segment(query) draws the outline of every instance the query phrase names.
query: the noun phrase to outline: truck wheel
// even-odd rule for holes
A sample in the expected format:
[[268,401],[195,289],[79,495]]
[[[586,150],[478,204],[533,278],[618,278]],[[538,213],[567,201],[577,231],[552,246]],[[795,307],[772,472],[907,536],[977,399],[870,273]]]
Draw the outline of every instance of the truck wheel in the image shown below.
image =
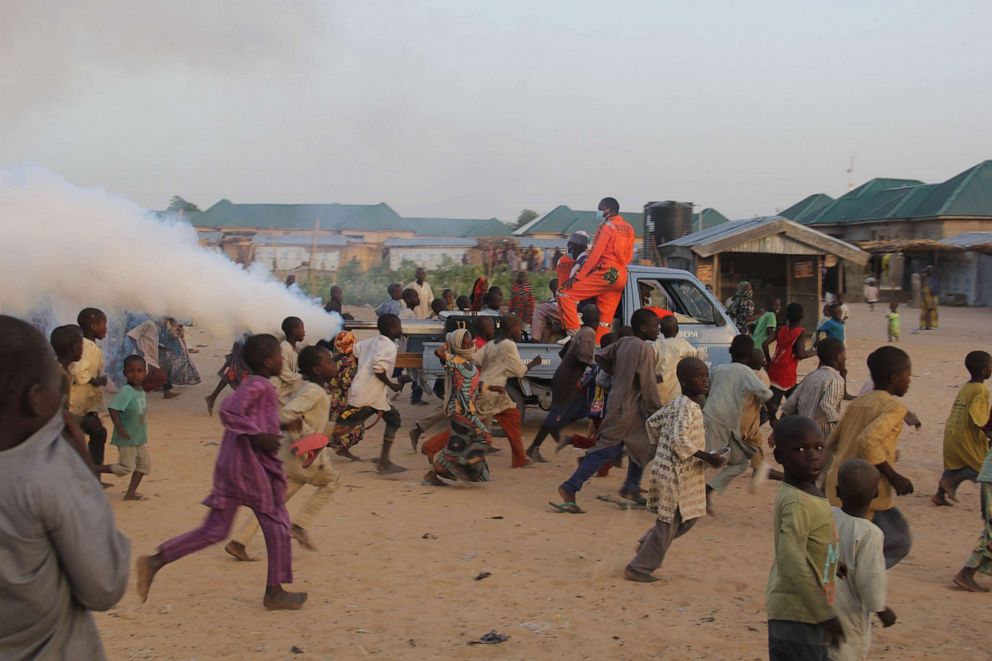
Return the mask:
[[506,393],[516,405],[521,417],[521,424],[523,423],[526,407],[523,394],[516,382],[508,381],[506,385]]

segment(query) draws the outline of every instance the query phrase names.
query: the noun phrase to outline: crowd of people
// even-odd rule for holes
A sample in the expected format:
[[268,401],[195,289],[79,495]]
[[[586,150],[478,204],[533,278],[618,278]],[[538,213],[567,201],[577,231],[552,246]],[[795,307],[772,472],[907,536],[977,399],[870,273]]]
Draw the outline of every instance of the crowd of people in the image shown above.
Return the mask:
[[[627,470],[615,502],[655,515],[622,575],[632,582],[651,583],[675,540],[718,507],[717,496],[750,467],[752,491],[769,479],[781,481],[774,505],[774,557],[767,585],[768,646],[771,659],[862,659],[869,653],[872,613],[887,627],[897,620],[886,598],[887,572],[911,550],[910,526],[896,504],[915,487],[896,467],[901,429],[921,422],[899,401],[911,387],[911,357],[897,346],[883,345],[867,357],[870,379],[857,397],[848,393],[845,340],[846,305],[833,301],[812,335],[805,327],[803,306],[774,298],[757,310],[750,284],[741,282],[727,308],[739,331],[730,346],[730,363],[709,367],[706,353],[684,339],[672,311],[641,307],[621,328],[611,325],[632,255],[634,233],[613,198],[600,202],[602,222],[594,238],[574,233],[559,260],[552,299],[536,305],[524,271],[516,278],[508,301],[481,276],[463,297],[447,288],[436,296],[423,268],[407,286],[390,285],[387,300],[376,308],[377,333],[360,341],[348,329],[309,345],[303,320],[292,316],[281,322],[282,336],[246,333],[234,343],[207,403],[210,415],[224,387],[234,390],[218,407],[225,433],[217,456],[206,518],[200,527],[162,542],[154,553],[137,559],[137,594],[145,601],[158,571],[190,554],[226,540],[225,551],[239,561],[252,560],[250,542],[260,527],[269,564],[262,605],[275,610],[302,608],[307,593],[292,591],[292,541],[311,551],[317,547],[309,532],[341,481],[331,456],[356,462],[368,428],[384,425],[376,470],[386,476],[408,470],[393,461],[392,450],[403,421],[394,399],[411,383],[411,403],[429,405],[420,377],[397,367],[405,319],[428,319],[449,311],[475,312],[473,326],[450,331],[436,353],[446,374],[436,410],[411,425],[409,440],[426,458],[425,487],[490,480],[496,427],[511,446],[511,470],[546,461],[540,450],[545,440],[586,450],[574,472],[558,486],[553,512],[582,514],[577,498],[586,482],[617,467]],[[124,384],[105,407],[103,390],[108,380],[98,342],[107,334],[107,315],[86,307],[74,325],[56,327],[48,343],[29,323],[0,316],[0,361],[3,416],[0,447],[5,479],[0,481],[0,603],[15,621],[0,626],[0,656],[96,658],[103,653],[89,610],[110,608],[125,589],[129,548],[93,475],[130,476],[125,498],[138,501],[141,478],[150,472],[146,391],[151,361],[137,349],[120,366]],[[953,583],[968,591],[988,591],[974,577],[992,573],[992,455],[989,451],[991,355],[974,350],[963,361],[970,377],[955,399],[944,433],[944,468],[932,500],[936,506],[952,506],[964,480],[981,483],[983,531]],[[540,341],[558,323],[566,336],[547,414],[531,443],[525,449],[521,414],[506,385],[540,364],[540,357],[526,364],[517,349],[527,329]],[[116,462],[106,461],[104,414],[110,417]],[[285,503],[307,489],[306,503],[294,518]],[[800,382],[798,365],[815,355],[819,365]],[[75,485],[71,497],[62,489],[38,488],[54,479]],[[327,306],[340,313],[344,293],[336,287]],[[232,538],[239,506],[252,511]],[[586,433],[566,433],[570,425],[587,419]]]

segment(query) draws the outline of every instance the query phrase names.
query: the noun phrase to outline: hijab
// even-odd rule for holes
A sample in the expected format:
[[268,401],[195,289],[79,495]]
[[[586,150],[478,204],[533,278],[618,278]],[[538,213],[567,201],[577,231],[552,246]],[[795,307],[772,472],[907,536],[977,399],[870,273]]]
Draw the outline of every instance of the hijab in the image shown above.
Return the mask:
[[471,335],[467,329],[461,328],[448,333],[446,336],[446,342],[448,346],[448,350],[452,353],[462,358],[469,359],[473,356],[476,350],[474,344],[470,344],[468,348],[463,347],[466,335],[471,339]]

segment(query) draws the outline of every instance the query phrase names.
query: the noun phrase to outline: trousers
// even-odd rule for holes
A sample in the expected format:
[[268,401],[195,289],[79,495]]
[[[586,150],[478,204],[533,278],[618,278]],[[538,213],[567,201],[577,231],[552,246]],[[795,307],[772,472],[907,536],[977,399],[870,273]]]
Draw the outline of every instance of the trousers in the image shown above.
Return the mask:
[[887,510],[874,511],[871,521],[882,530],[884,536],[883,547],[886,569],[889,569],[897,564],[908,555],[912,546],[912,537],[907,521],[898,508],[894,507]]
[[[267,586],[272,588],[292,581],[290,522],[288,512],[283,504],[278,510],[268,513],[256,511],[254,513],[261,527],[266,543],[268,567]],[[159,547],[160,556],[166,564],[174,562],[190,554],[226,539],[232,527],[238,508],[229,509],[211,509],[200,527],[164,542]]]
[[[561,485],[566,490],[571,493],[579,492],[584,484],[588,480],[605,465],[618,463],[622,455],[623,443],[619,443],[615,445],[591,451],[586,454],[572,476]],[[644,468],[628,457],[627,474],[623,488],[624,492],[634,494],[639,492]]]
[[675,515],[672,522],[666,522],[656,518],[655,524],[641,537],[637,553],[626,568],[635,575],[649,575],[661,565],[673,541],[688,532],[694,525],[698,519],[683,521],[680,510],[676,509]]
[[[293,524],[308,530],[315,516],[326,507],[339,486],[340,474],[327,462],[316,463],[304,469],[300,467],[299,460],[295,460],[296,465],[284,460],[287,477],[287,485],[284,501],[288,503],[293,496],[305,485],[313,485],[315,489],[306,502],[301,512],[293,520]],[[252,516],[232,539],[246,547],[259,529],[258,519]]]
[[718,493],[723,493],[732,481],[746,470],[750,464],[752,457],[759,451],[755,446],[742,442],[735,438],[731,438],[729,445],[731,452],[728,458],[728,462],[707,484]]
[[600,323],[596,333],[596,343],[599,344],[602,336],[610,332],[617,307],[622,297],[627,277],[626,266],[614,267],[620,276],[612,283],[602,277],[608,271],[598,268],[583,278],[575,281],[568,290],[558,290],[558,303],[563,326],[569,334],[573,334],[581,327],[578,308],[579,302],[592,298],[600,312]]

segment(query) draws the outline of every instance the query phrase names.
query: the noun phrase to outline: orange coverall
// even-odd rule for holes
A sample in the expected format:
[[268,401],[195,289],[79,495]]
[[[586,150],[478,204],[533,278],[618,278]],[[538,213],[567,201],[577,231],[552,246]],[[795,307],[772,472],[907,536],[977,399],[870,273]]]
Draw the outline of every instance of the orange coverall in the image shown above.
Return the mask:
[[591,251],[570,288],[558,291],[558,300],[563,326],[572,334],[580,328],[580,321],[577,309],[579,302],[593,298],[600,312],[601,321],[596,333],[596,344],[610,331],[615,312],[620,301],[627,278],[627,266],[632,260],[636,238],[633,227],[617,214],[603,222],[596,234]]

